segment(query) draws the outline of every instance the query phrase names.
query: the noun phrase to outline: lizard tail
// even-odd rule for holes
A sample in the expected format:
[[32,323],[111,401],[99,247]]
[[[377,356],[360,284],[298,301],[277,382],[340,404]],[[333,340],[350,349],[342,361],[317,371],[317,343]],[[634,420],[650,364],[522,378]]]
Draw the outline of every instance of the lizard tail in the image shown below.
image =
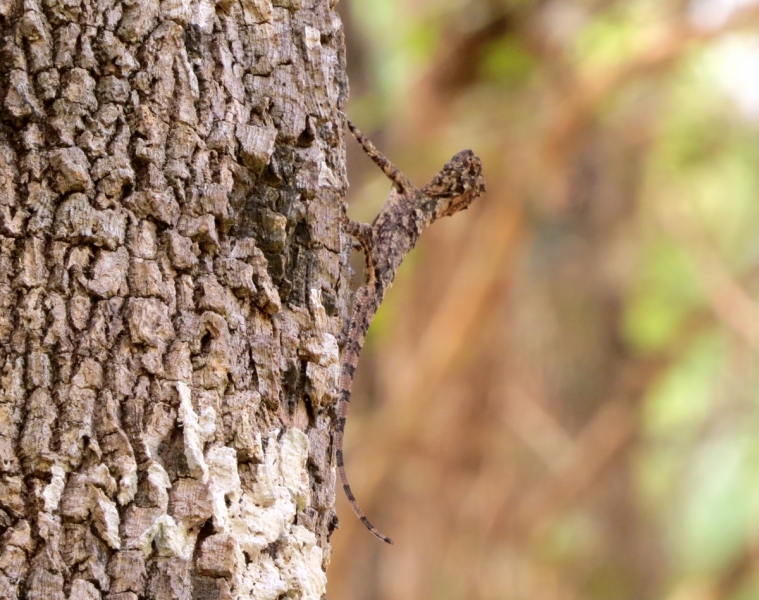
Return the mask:
[[370,266],[369,257],[367,253],[367,268],[370,283],[365,284],[357,290],[354,302],[354,309],[349,328],[348,337],[343,353],[340,377],[340,392],[337,407],[337,424],[334,442],[335,446],[336,462],[343,488],[355,514],[373,535],[389,544],[393,544],[392,540],[383,534],[371,524],[360,508],[348,482],[344,463],[343,450],[344,432],[350,401],[352,386],[358,359],[365,340],[365,336],[378,306],[382,298],[382,293],[378,293],[374,285],[374,273]]
[[356,515],[369,531],[375,536],[385,542],[392,545],[394,543],[392,539],[381,533],[377,528],[373,526],[360,508],[347,480],[347,475],[343,460],[342,451],[337,451],[337,464],[338,470],[344,491]]
[[395,185],[400,193],[415,189],[411,183],[394,164],[381,153],[373,144],[350,120],[346,118],[348,127],[364,151],[371,159]]

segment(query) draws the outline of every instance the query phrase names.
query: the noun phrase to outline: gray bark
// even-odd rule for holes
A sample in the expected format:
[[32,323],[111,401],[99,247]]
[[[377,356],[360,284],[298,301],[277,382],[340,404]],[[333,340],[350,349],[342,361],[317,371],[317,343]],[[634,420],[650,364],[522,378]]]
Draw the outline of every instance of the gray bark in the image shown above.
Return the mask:
[[332,0],[0,0],[0,598],[33,600],[287,598],[319,599],[324,595],[330,534],[335,525],[331,438],[340,335],[347,311],[347,265],[337,222],[346,185],[339,112],[346,91],[342,31]]

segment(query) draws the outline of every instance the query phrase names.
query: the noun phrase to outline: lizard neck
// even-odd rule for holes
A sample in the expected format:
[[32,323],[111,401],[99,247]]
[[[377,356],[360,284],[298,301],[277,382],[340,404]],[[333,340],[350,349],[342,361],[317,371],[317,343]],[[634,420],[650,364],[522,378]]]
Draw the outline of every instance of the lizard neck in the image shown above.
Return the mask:
[[390,286],[401,263],[416,244],[423,231],[434,221],[436,205],[434,201],[424,196],[418,189],[411,195],[405,196],[393,191],[373,225],[375,252],[378,259],[376,267],[376,276],[378,284],[382,289],[382,294]]

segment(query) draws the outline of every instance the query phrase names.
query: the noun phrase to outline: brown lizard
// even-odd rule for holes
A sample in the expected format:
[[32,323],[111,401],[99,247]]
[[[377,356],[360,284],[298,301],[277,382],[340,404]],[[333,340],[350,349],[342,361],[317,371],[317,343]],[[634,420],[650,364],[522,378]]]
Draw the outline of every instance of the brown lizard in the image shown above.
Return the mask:
[[402,261],[414,247],[424,229],[437,219],[465,209],[486,190],[481,161],[471,150],[464,150],[456,154],[426,186],[417,188],[385,157],[373,145],[348,119],[347,125],[362,148],[392,182],[393,187],[384,205],[371,225],[352,221],[344,213],[342,225],[345,232],[357,240],[364,252],[366,264],[366,281],[355,293],[353,310],[341,363],[335,441],[337,466],[345,493],[355,513],[366,527],[376,536],[390,545],[394,542],[374,527],[361,510],[351,490],[344,465],[343,446],[344,432],[354,376],[367,331]]

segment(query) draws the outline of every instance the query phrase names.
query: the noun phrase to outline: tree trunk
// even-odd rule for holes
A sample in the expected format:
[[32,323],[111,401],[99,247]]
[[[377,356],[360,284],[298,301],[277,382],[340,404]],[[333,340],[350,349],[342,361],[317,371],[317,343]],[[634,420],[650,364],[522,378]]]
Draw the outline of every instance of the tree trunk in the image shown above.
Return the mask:
[[342,30],[331,0],[129,0],[0,0],[0,419],[0,597],[32,600],[278,598],[320,599],[325,593],[330,533],[335,528],[332,426],[340,334],[348,311],[347,245],[341,243],[338,219],[346,186],[340,108],[346,93]]

